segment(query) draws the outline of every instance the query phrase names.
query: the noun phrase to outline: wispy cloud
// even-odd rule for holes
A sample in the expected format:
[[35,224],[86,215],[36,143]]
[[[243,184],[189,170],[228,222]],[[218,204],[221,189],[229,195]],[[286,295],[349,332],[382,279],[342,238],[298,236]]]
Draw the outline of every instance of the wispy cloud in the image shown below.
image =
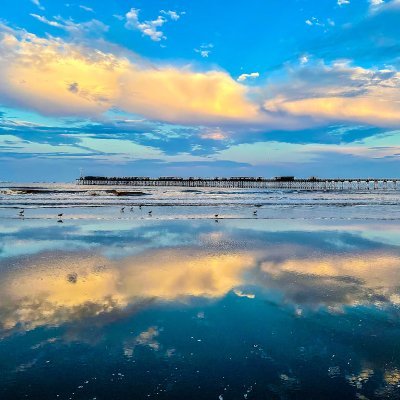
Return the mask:
[[369,0],[369,1],[371,5],[372,6],[376,6],[380,5],[384,3],[384,0]]
[[51,20],[43,16],[37,14],[31,13],[30,15],[34,18],[43,23],[56,28],[62,29],[67,32],[73,36],[94,35],[99,35],[103,33],[108,31],[109,27],[100,21],[93,19],[89,21],[78,23],[75,22],[71,19],[66,20],[59,16],[56,16]]
[[44,7],[41,5],[40,0],[31,0],[32,3],[36,5],[39,9],[44,10]]
[[39,21],[48,25],[51,26],[59,28],[64,28],[64,26],[60,23],[56,21],[49,20],[45,17],[37,14],[31,13],[30,16],[31,16]]
[[83,5],[79,5],[80,8],[88,12],[94,12],[94,9]]
[[400,10],[400,0],[370,0],[370,5],[372,13],[373,12],[377,12],[395,10]]

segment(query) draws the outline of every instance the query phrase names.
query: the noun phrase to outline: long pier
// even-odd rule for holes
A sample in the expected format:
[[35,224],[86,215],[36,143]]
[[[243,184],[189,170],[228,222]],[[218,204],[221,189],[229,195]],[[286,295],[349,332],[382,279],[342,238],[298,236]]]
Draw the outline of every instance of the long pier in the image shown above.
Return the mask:
[[324,179],[313,177],[306,179],[302,179],[291,177],[276,177],[271,179],[260,177],[249,177],[211,178],[191,177],[187,178],[173,177],[161,177],[157,178],[143,177],[113,177],[91,176],[85,176],[77,179],[77,185],[92,185],[150,187],[181,187],[200,188],[204,187],[213,188],[248,188],[289,189],[312,190],[400,190],[400,178],[384,178],[380,179],[372,178],[348,178]]

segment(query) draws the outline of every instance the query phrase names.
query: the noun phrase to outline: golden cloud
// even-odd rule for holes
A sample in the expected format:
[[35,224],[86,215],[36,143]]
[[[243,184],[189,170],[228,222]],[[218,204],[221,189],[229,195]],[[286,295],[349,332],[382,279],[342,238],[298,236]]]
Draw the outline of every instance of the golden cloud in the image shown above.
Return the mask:
[[367,69],[355,66],[346,61],[336,62],[331,65],[326,65],[321,61],[311,65],[302,66],[289,72],[288,83],[274,87],[274,95],[264,102],[264,108],[268,111],[274,113],[282,112],[294,117],[305,117],[313,120],[315,124],[338,121],[342,121],[373,124],[380,126],[398,126],[400,122],[400,73],[391,69]]
[[16,31],[0,26],[0,99],[4,105],[30,109],[45,115],[101,117],[106,111],[116,108],[151,119],[174,123],[211,125],[215,127],[221,124],[242,123],[258,129],[297,129],[320,125],[334,121],[344,121],[373,124],[381,126],[392,126],[400,124],[400,74],[394,71],[365,69],[338,62],[329,67],[323,64],[303,65],[288,73],[287,84],[250,87],[235,80],[226,72],[215,69],[199,72],[189,66],[154,65],[138,57],[129,57],[108,51],[104,51],[51,37],[41,38],[24,31]]
[[0,51],[1,90],[0,95],[8,104],[31,109],[46,115],[68,116],[67,115],[97,116],[115,107],[153,119],[174,122],[248,121],[260,119],[258,107],[247,99],[247,88],[233,80],[227,73],[220,71],[194,72],[188,67],[181,68],[168,66],[155,67],[147,63],[133,62],[126,58],[64,42],[59,39],[49,38],[43,39],[31,34],[8,31],[0,34]]
[[398,126],[400,123],[400,96],[399,89],[387,89],[378,91],[371,91],[368,95],[364,95],[357,97],[320,97],[295,100],[284,98],[279,98],[268,101],[264,104],[266,109],[273,112],[284,112],[294,116],[309,117],[320,123],[327,120],[332,121],[343,121],[364,123],[382,126]]

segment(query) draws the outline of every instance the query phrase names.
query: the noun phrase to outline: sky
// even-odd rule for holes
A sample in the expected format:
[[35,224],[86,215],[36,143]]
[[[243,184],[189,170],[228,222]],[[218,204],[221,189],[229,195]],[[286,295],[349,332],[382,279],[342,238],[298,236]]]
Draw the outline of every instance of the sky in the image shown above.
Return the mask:
[[0,181],[73,181],[80,174],[114,176],[274,176],[281,175],[333,177],[400,177],[400,0],[108,0],[2,0],[0,15]]

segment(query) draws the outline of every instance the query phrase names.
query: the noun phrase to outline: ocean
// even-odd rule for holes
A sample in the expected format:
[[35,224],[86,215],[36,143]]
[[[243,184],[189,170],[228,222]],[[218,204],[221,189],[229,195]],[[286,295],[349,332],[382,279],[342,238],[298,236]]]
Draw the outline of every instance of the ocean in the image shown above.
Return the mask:
[[144,188],[83,186],[72,184],[19,184],[1,183],[0,188],[0,399],[186,399],[400,399],[400,191],[323,191],[232,189]]

